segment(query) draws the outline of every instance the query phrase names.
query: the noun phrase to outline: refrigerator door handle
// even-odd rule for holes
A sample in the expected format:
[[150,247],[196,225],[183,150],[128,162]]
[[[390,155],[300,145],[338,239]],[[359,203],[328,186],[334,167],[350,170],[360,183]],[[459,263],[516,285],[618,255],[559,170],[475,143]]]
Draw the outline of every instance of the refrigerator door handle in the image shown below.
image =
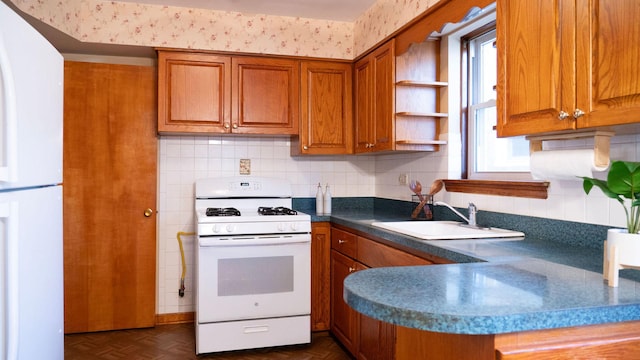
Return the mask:
[[4,111],[0,118],[1,122],[0,155],[0,181],[5,182],[17,182],[17,177],[16,168],[17,162],[17,110],[16,89],[11,64],[4,41],[3,34],[0,32],[0,77],[2,80],[0,94],[4,94],[0,100],[3,104]]
[[18,276],[19,272],[18,216],[19,206],[17,201],[0,203],[0,221],[4,222],[5,232],[4,234],[6,247],[5,260],[6,267],[5,291],[6,296],[5,311],[7,338],[4,357],[6,359],[18,359],[19,330],[19,280]]

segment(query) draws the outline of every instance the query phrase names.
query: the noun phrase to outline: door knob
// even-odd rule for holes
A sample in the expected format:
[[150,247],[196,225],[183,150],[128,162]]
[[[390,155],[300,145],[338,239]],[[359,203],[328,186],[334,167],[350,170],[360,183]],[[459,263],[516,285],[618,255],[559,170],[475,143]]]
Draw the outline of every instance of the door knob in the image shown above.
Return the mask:
[[150,217],[153,213],[153,210],[149,208],[147,208],[144,212],[144,216],[146,217]]

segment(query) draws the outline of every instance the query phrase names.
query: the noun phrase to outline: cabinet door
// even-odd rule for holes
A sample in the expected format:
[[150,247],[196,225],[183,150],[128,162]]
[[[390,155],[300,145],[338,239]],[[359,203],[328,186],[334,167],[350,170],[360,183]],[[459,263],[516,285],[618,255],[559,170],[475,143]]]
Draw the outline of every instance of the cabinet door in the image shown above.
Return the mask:
[[355,100],[356,104],[355,137],[355,152],[359,153],[389,150],[394,150],[395,132],[394,122],[395,104],[395,70],[394,39],[378,47],[374,52],[357,62],[355,66]]
[[345,278],[351,273],[357,270],[358,265],[356,261],[343,255],[333,249],[331,252],[331,331],[342,344],[354,355],[358,347],[358,313],[345,303],[343,297],[344,288],[343,283]]
[[312,223],[311,268],[311,327],[312,331],[325,331],[330,329],[330,289],[331,283],[330,272],[331,274],[330,266],[331,232],[330,223],[326,222],[320,223]]
[[394,39],[381,46],[371,54],[374,93],[372,102],[373,104],[373,151],[393,150],[395,147],[395,123],[394,119],[395,109],[395,53],[394,55],[395,44]]
[[300,134],[294,146],[297,153],[308,154],[348,154],[353,153],[353,144],[352,93],[352,64],[341,62],[302,61],[301,66],[301,111]]
[[158,132],[163,133],[185,132],[190,133],[229,133],[231,113],[231,61],[230,57],[207,54],[193,54],[177,52],[168,52],[160,51],[158,58]]
[[355,93],[355,119],[354,123],[355,127],[355,152],[360,153],[372,151],[370,146],[373,142],[372,125],[373,109],[373,86],[372,67],[369,56],[355,63],[355,75],[354,79]]
[[[575,0],[512,1],[506,0],[497,0],[497,9],[498,84],[497,89],[497,109],[498,113],[497,130],[499,136],[513,136],[571,129],[575,128],[575,122],[571,114],[575,108],[575,97],[576,81],[574,68],[575,64]],[[559,119],[562,110],[569,115],[563,120]]]
[[578,127],[601,126],[634,123],[640,121],[640,68],[637,63],[640,56],[640,29],[638,22],[640,11],[637,0],[619,0],[615,1],[599,0],[592,1],[577,0],[577,42],[586,46],[577,46],[577,72],[578,88],[577,107],[586,114],[578,119]]
[[241,57],[234,57],[232,61],[232,91],[233,111],[231,127],[233,133],[258,134],[298,134],[299,114],[299,62],[295,60],[285,59]]

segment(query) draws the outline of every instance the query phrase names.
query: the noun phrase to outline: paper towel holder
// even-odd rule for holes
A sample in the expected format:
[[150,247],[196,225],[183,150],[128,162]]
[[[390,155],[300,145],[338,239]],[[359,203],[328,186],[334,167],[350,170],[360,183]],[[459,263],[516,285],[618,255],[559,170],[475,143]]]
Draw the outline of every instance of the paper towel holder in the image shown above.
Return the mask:
[[610,138],[616,134],[612,131],[596,130],[591,130],[589,131],[581,131],[562,133],[557,134],[537,135],[526,136],[526,139],[530,141],[530,153],[543,150],[542,142],[552,140],[568,140],[584,138],[594,138],[594,165],[598,167],[608,167],[610,160]]

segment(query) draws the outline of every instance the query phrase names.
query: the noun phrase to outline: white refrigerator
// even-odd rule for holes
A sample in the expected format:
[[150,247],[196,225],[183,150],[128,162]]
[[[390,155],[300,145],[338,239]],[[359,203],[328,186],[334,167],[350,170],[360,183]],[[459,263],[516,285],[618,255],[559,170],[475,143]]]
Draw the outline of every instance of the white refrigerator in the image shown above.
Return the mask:
[[64,359],[64,326],[62,214],[63,58],[47,40],[5,4],[0,2],[0,260],[0,304],[2,311],[0,322],[0,360]]

